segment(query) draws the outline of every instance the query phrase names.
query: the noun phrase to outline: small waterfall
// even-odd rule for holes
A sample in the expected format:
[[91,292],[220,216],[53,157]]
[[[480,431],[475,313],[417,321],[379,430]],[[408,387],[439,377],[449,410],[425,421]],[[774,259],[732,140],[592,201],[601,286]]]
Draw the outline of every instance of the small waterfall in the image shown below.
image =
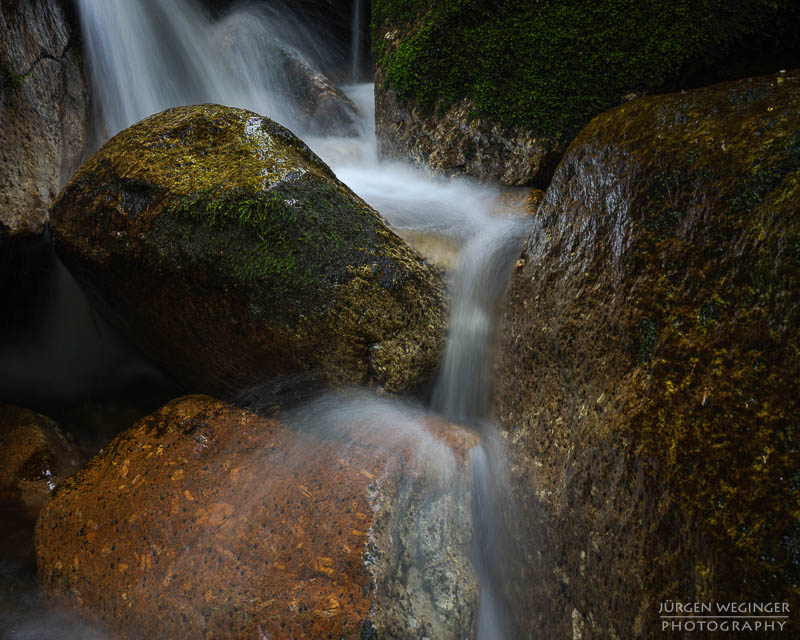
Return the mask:
[[77,0],[84,39],[98,108],[98,136],[101,141],[147,116],[173,106],[210,102],[250,109],[273,118],[301,135],[306,128],[291,97],[293,90],[286,69],[287,59],[314,66],[324,55],[324,36],[312,34],[289,9],[278,4],[239,5],[215,21],[192,0]]
[[466,423],[487,418],[491,397],[491,380],[490,369],[496,308],[508,280],[512,266],[518,255],[527,227],[516,219],[495,219],[478,233],[470,238],[460,252],[454,280],[449,336],[440,375],[434,392],[433,405],[436,410],[454,421]]
[[360,80],[361,70],[362,28],[362,0],[354,0],[353,7],[351,39],[351,82],[356,83]]

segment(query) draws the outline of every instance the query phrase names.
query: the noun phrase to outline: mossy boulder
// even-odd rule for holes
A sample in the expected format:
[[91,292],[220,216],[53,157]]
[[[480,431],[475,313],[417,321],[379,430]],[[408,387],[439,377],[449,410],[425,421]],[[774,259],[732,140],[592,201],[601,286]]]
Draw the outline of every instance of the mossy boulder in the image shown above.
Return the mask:
[[660,602],[786,602],[795,613],[800,605],[800,357],[800,70],[691,91],[638,99],[598,116],[577,136],[558,169],[538,214],[544,229],[529,240],[507,294],[498,371],[498,415],[514,441],[517,477],[539,545],[531,592],[533,616],[552,637],[568,635],[576,625],[586,637],[651,637],[660,634]]
[[446,317],[441,277],[385,225],[380,215],[349,190],[303,142],[275,122],[249,111],[213,105],[174,108],[153,116],[116,135],[80,168],[51,209],[54,244],[60,258],[102,311],[155,360],[192,389],[221,394],[235,393],[278,376],[306,376],[334,384],[374,384],[394,392],[413,390],[434,372],[441,350]]
[[380,149],[387,155],[409,157],[446,173],[463,173],[508,184],[546,185],[566,144],[592,117],[637,95],[694,87],[755,72],[762,73],[800,64],[800,10],[794,0],[704,0],[646,1],[604,0],[594,2],[455,0],[377,0],[372,3],[373,52],[377,67],[376,118]]
[[468,450],[477,443],[471,432],[418,415],[375,421],[378,412],[360,405],[363,414],[351,409],[343,423],[327,423],[324,412],[306,416],[299,430],[205,396],[188,396],[174,400],[122,433],[52,495],[36,523],[37,565],[42,586],[61,603],[97,617],[119,638],[303,638],[392,638],[453,640],[472,636],[478,592],[469,557],[471,530]]

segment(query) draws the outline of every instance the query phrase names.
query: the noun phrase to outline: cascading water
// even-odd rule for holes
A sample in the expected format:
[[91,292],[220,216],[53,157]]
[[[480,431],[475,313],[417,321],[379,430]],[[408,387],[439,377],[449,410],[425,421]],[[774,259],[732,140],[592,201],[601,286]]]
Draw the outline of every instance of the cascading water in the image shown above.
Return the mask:
[[99,106],[98,135],[101,140],[152,114],[173,106],[210,102],[250,109],[269,116],[302,135],[306,127],[288,96],[292,94],[291,79],[287,77],[285,61],[294,59],[315,66],[324,54],[324,48],[289,8],[278,4],[241,4],[215,21],[191,0],[77,0],[94,93]]
[[354,0],[353,5],[353,12],[351,32],[351,79],[354,83],[359,81],[360,77],[362,63],[361,60],[362,36],[362,4],[361,0]]
[[[531,230],[532,221],[494,215],[497,192],[466,180],[446,180],[406,165],[377,160],[371,83],[344,88],[364,119],[361,136],[311,135],[301,122],[281,67],[270,57],[288,49],[307,59],[319,59],[323,49],[285,8],[280,13],[251,5],[239,7],[215,22],[189,0],[78,0],[86,48],[102,119],[101,137],[106,137],[140,119],[167,107],[198,102],[216,102],[262,112],[294,130],[333,168],[339,178],[383,214],[389,223],[412,242],[433,238],[458,252],[451,274],[452,311],[446,352],[433,395],[433,409],[447,418],[470,426],[480,433],[482,442],[470,452],[471,482],[464,495],[472,494],[472,565],[481,589],[476,631],[478,640],[502,640],[514,634],[508,586],[516,536],[513,502],[505,472],[506,460],[501,439],[490,421],[492,336],[498,303],[525,235]],[[345,412],[348,424],[380,421],[413,425],[402,428],[403,445],[414,439],[420,452],[431,445],[416,413],[400,403],[366,401],[357,396],[322,406],[312,405],[288,417],[296,422],[343,423],[339,416]],[[354,77],[359,66],[361,3],[356,1],[353,16],[352,67]],[[361,419],[351,417],[362,410]]]

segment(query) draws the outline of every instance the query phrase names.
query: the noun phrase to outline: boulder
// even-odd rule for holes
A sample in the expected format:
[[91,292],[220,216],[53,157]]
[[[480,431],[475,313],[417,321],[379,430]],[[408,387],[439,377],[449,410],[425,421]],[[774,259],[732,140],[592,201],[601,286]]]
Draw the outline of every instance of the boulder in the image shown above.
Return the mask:
[[735,10],[714,0],[677,0],[666,4],[657,0],[646,0],[633,7],[625,0],[604,0],[588,3],[516,0],[501,3],[484,0],[457,2],[375,0],[372,4],[373,49],[376,65],[376,124],[379,149],[384,155],[410,159],[446,174],[461,173],[508,185],[530,185],[545,188],[566,145],[592,117],[637,95],[702,86],[711,82],[779,69],[800,62],[796,36],[800,23],[800,10],[794,1],[741,0]]
[[362,126],[359,111],[350,99],[317,68],[296,50],[284,45],[278,52],[278,58],[281,62],[281,68],[287,80],[288,104],[293,107],[304,131],[314,135],[337,135],[351,137],[362,134]]
[[538,542],[529,595],[532,624],[548,637],[616,638],[657,636],[661,603],[779,602],[797,612],[800,577],[800,470],[798,466],[800,369],[800,70],[638,100],[597,116],[576,138],[558,169],[538,214],[544,230],[530,237],[506,296],[498,370],[497,413],[514,446],[516,479],[526,499],[528,522]]
[[51,419],[27,409],[6,405],[0,405],[0,503],[7,505],[21,504],[35,512],[53,489],[61,480],[75,472],[82,462],[81,458],[74,446],[67,440],[57,424]]
[[187,396],[173,401],[124,432],[56,491],[41,513],[36,526],[37,563],[42,586],[61,603],[98,615],[118,638],[222,637],[227,638],[463,638],[472,636],[478,590],[468,557],[471,538],[468,450],[477,442],[473,434],[456,427],[382,408],[380,404],[332,413],[316,409],[296,418],[293,428],[204,396]]
[[67,3],[60,0],[14,1],[0,2],[0,141],[0,248],[9,240],[41,235],[44,229],[49,205],[80,162],[86,141],[89,112],[89,94],[83,70],[80,48],[76,43],[76,32]]
[[434,372],[441,352],[446,315],[441,277],[387,227],[382,218],[336,178],[329,168],[287,129],[250,111],[213,105],[174,108],[150,117],[115,136],[81,167],[53,205],[51,217],[55,251],[102,312],[151,357],[192,389],[223,394],[235,393],[274,377],[303,375],[334,384],[375,384],[395,393],[416,388]]
[[284,10],[266,5],[237,6],[225,15],[219,28],[217,47],[226,65],[229,76],[236,79],[240,87],[247,87],[272,94],[272,100],[278,101],[270,106],[288,120],[285,124],[302,135],[328,135],[355,136],[361,133],[362,128],[360,115],[355,105],[325,74],[321,69],[295,47],[281,40],[276,34],[287,33],[299,41],[297,46],[302,46],[308,38],[304,30],[289,17]]

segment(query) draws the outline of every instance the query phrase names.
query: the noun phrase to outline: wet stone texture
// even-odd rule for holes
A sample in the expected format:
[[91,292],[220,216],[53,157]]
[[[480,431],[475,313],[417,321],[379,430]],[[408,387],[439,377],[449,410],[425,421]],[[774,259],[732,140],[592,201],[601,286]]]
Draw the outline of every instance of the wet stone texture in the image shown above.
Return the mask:
[[[477,587],[469,565],[469,497],[463,509],[448,485],[434,479],[438,467],[424,464],[408,450],[397,459],[373,442],[346,441],[340,435],[291,430],[276,422],[203,396],[188,396],[173,401],[119,436],[56,492],[43,509],[36,526],[36,551],[40,579],[45,589],[63,603],[98,616],[119,638],[462,638],[471,635]],[[447,425],[430,426],[441,434],[453,465],[474,443],[474,436]],[[426,582],[415,581],[411,573],[425,566]]]
[[800,605],[800,459],[798,455],[800,214],[800,71],[791,71],[689,92],[639,99],[595,118],[570,147],[538,212],[544,231],[529,240],[507,293],[500,351],[497,412],[515,447],[515,478],[524,497],[537,556],[529,566],[531,624],[548,637],[618,638],[658,636],[660,602],[789,602],[794,618]]
[[434,114],[412,103],[401,101],[393,90],[379,80],[376,84],[376,130],[379,152],[382,157],[403,160],[424,166],[436,173],[448,176],[465,174],[481,181],[494,182],[507,186],[546,185],[566,145],[554,136],[538,135],[522,127],[502,125],[487,117],[476,117],[474,104],[467,99]]
[[59,190],[79,164],[86,141],[89,113],[89,93],[70,8],[64,0],[39,0],[35,1],[7,1],[0,4],[0,141],[0,246],[8,241],[42,234],[47,218],[47,209]]
[[9,405],[0,405],[0,502],[7,506],[20,505],[35,512],[60,480],[72,474],[79,466],[82,461],[76,449],[66,438],[56,423],[45,416],[29,410]]
[[386,226],[379,214],[351,192],[309,148],[284,127],[252,112],[214,105],[173,108],[148,118],[115,136],[79,169],[50,210],[55,251],[102,312],[153,359],[193,390],[229,395],[273,377],[308,376],[331,384],[372,384],[393,392],[413,390],[432,376],[441,355],[446,317],[444,290],[440,274]]

